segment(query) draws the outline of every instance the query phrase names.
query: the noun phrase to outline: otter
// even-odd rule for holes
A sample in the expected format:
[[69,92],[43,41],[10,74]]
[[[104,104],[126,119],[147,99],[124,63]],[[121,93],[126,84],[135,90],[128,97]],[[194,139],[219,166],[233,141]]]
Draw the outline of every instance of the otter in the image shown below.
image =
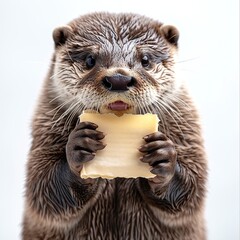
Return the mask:
[[[60,239],[75,240],[79,239],[128,240],[154,239],[163,240],[206,240],[206,233],[204,217],[204,204],[207,176],[207,163],[198,112],[184,84],[179,82],[175,68],[178,49],[179,32],[176,27],[164,24],[156,20],[138,14],[97,12],[80,16],[65,26],[59,27],[53,31],[55,50],[51,62],[49,72],[45,80],[32,123],[32,141],[27,164],[27,176],[25,190],[25,206],[22,225],[22,240],[43,239]],[[143,178],[81,179],[80,174],[83,163],[93,160],[96,152],[105,148],[103,141],[105,134],[99,131],[96,124],[89,122],[79,122],[78,117],[85,110],[92,110],[100,113],[123,112],[135,114],[154,113],[160,118],[158,131],[144,137],[145,143],[138,149],[144,156],[138,160],[147,163],[152,167],[151,172],[157,176],[147,179]]]

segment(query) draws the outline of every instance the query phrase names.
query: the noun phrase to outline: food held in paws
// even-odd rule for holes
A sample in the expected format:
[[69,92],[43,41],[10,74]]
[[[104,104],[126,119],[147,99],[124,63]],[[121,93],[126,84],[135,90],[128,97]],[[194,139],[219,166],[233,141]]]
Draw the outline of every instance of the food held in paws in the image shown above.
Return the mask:
[[144,142],[143,137],[158,130],[158,117],[154,114],[137,115],[129,114],[124,114],[119,117],[114,114],[109,113],[105,114],[91,113],[83,113],[80,117],[80,122],[87,121],[92,122],[98,125],[98,130],[102,132],[106,135],[103,141],[107,145],[104,149],[96,152],[96,155],[93,160],[84,164],[81,173],[81,178],[95,178],[99,177],[106,178],[113,178],[117,177],[134,178],[139,177],[150,178],[155,176],[150,171],[152,166],[139,160],[141,154],[138,149]]

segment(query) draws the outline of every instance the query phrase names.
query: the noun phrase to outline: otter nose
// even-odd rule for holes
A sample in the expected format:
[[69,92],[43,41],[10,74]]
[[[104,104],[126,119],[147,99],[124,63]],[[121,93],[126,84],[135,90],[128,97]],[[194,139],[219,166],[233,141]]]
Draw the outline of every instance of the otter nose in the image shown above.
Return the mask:
[[102,83],[104,87],[111,91],[127,91],[129,88],[130,87],[134,85],[135,81],[135,79],[133,77],[127,76],[120,74],[116,74],[112,76],[107,76],[103,79]]

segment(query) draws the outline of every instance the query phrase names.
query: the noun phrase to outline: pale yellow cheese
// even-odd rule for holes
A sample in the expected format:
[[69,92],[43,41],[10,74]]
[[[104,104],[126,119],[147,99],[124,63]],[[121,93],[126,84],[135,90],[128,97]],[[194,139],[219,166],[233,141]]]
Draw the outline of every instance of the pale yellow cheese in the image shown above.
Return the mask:
[[145,142],[143,137],[158,130],[158,119],[157,115],[153,114],[138,115],[126,114],[119,117],[114,114],[83,113],[80,117],[81,122],[87,121],[92,122],[98,125],[98,130],[102,132],[107,136],[102,140],[107,146],[102,150],[97,151],[94,159],[84,164],[81,173],[81,178],[95,178],[99,177],[111,179],[116,177],[133,178],[141,177],[148,178],[156,176],[150,172],[151,168],[150,165],[139,160],[142,155],[137,148],[141,147]]

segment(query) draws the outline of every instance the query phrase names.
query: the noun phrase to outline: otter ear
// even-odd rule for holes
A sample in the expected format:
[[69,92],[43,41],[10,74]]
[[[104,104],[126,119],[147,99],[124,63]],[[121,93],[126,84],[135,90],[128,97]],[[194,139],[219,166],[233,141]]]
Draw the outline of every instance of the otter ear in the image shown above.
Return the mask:
[[55,45],[56,47],[65,44],[65,43],[67,39],[71,34],[72,32],[72,28],[69,26],[61,26],[63,27],[59,27],[54,30],[52,35],[53,37],[53,41],[54,39]]
[[179,32],[177,28],[171,25],[163,25],[160,27],[160,31],[164,38],[171,44],[177,47],[178,46]]

